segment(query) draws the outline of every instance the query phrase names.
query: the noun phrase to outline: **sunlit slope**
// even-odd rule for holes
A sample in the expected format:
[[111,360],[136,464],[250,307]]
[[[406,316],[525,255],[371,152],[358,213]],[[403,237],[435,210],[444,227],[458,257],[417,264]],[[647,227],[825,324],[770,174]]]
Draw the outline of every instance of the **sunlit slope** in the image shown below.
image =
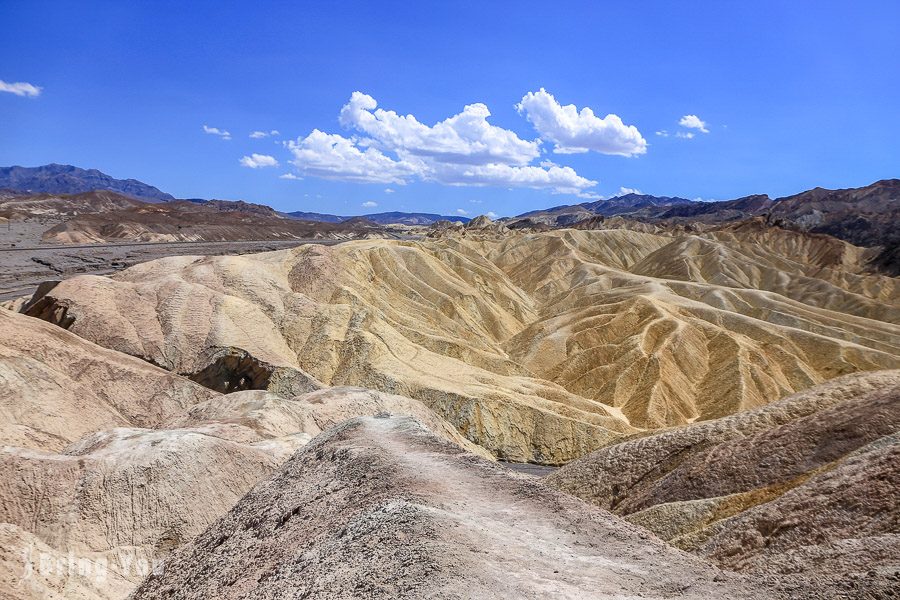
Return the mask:
[[40,450],[58,451],[82,437],[97,430],[119,427],[156,427],[169,419],[184,415],[190,406],[219,395],[213,391],[129,356],[100,347],[47,323],[0,309],[0,444]]
[[[895,589],[898,551],[896,487],[900,481],[900,370],[859,373],[840,377],[756,409],[713,420],[652,432],[605,448],[564,466],[544,480],[549,484],[646,527],[674,545],[713,560],[730,570],[778,573],[819,585],[829,583],[839,588],[864,576],[871,592],[853,597],[890,597],[884,590]],[[832,597],[824,593],[810,597]]]
[[236,257],[178,257],[144,263],[111,277],[78,277],[61,283],[31,309],[32,314],[60,322],[86,339],[145,359],[225,392],[257,386],[295,394],[322,385],[358,385],[419,398],[456,426],[465,436],[505,458],[554,463],[565,462],[640,428],[655,428],[722,416],[761,405],[842,374],[900,366],[900,314],[896,279],[864,274],[858,249],[830,238],[770,230],[766,233],[733,231],[695,235],[662,235],[623,230],[563,230],[539,234],[452,235],[416,242],[371,240]]

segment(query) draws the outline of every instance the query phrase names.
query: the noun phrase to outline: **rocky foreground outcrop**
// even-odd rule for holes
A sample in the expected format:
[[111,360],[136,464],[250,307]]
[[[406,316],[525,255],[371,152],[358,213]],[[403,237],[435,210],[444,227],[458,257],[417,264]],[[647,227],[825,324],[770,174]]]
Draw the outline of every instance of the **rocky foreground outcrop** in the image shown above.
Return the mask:
[[273,599],[278,598],[622,598],[626,597],[681,598],[771,598],[766,588],[726,574],[692,556],[669,547],[641,529],[571,497],[550,490],[527,476],[514,474],[438,438],[411,418],[375,418],[354,419],[318,437],[246,496],[224,517],[180,550],[134,592],[134,600],[165,598]]
[[794,579],[797,592],[827,583],[832,587],[811,597],[882,597],[900,584],[900,499],[900,370],[846,376],[759,409],[703,423],[689,425],[617,444],[571,463],[545,479],[547,484],[575,495],[645,527],[677,546],[713,560],[729,570],[785,576],[786,583]]
[[288,399],[265,391],[246,391],[223,395],[139,359],[91,344],[68,331],[31,317],[0,310],[0,564],[0,598],[109,600],[125,598],[154,565],[215,522],[259,481],[269,475],[298,449],[331,426],[360,415],[393,414],[413,416],[450,442],[489,458],[489,454],[463,438],[451,425],[416,400],[359,388],[331,388]]

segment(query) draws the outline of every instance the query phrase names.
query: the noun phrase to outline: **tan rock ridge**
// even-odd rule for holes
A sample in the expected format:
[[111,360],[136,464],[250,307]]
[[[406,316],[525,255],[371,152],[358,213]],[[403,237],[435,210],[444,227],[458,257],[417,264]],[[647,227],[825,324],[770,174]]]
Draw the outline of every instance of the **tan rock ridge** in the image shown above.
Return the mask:
[[[760,406],[845,373],[900,367],[900,309],[897,278],[864,274],[862,252],[828,237],[772,230],[757,243],[754,233],[737,231],[662,235],[621,229],[592,231],[564,230],[534,234],[450,235],[418,242],[369,240],[236,257],[175,257],[141,264],[110,277],[81,276],[64,281],[28,312],[65,325],[82,337],[197,379],[237,352],[250,367],[224,368],[225,376],[204,378],[204,384],[228,391],[290,382],[277,391],[291,395],[318,385],[356,385],[419,399],[453,424],[465,437],[504,458],[558,465],[636,432],[719,417]],[[260,364],[269,375],[257,378]]]
[[527,476],[519,475],[465,453],[408,418],[363,418],[350,421],[317,437],[270,478],[257,486],[224,517],[180,550],[134,592],[134,600],[168,598],[173,592],[183,598],[456,598],[538,598],[551,597],[616,598],[641,596],[695,598],[771,598],[770,590],[758,582],[753,585],[664,544],[642,530],[575,499],[546,488]]
[[[174,549],[198,535],[228,510],[259,481],[274,471],[283,461],[325,429],[360,415],[412,415],[433,427],[437,434],[481,455],[490,456],[461,437],[448,423],[414,400],[361,389],[335,388],[288,400],[263,391],[238,392],[195,405],[188,416],[162,430],[120,428],[92,433],[58,453],[4,446],[0,453],[0,537],[12,545],[0,557],[0,587],[15,591],[18,598],[72,597],[97,598],[123,598],[149,573],[148,569],[167,558]],[[62,557],[65,566],[51,568],[44,578],[19,579],[27,553],[28,567],[36,571],[48,557]],[[96,571],[80,577],[66,565],[69,555],[103,567],[103,581],[97,581]]]
[[59,244],[74,244],[124,242],[177,242],[304,239],[353,239],[387,235],[384,228],[372,222],[316,223],[292,218],[278,213],[267,206],[238,201],[211,200],[202,202],[172,201],[161,203],[142,203],[109,191],[96,191],[71,196],[51,197],[44,195],[14,199],[0,204],[0,211],[4,208],[29,217],[58,216],[67,219],[44,231],[43,242]]
[[683,426],[610,446],[573,462],[546,478],[546,483],[610,510],[650,530],[675,545],[711,559],[728,569],[784,575],[799,580],[798,589],[808,588],[811,581],[830,584],[827,597],[849,593],[855,579],[862,578],[862,587],[875,597],[896,586],[895,573],[900,566],[900,506],[895,495],[900,479],[900,370],[845,376],[754,410],[711,421]]

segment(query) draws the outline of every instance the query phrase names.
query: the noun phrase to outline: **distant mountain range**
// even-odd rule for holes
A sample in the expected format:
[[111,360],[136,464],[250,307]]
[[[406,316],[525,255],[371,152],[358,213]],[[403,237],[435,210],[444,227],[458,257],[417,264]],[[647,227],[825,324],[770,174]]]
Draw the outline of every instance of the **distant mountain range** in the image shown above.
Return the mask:
[[116,179],[95,169],[87,170],[70,165],[50,164],[33,168],[17,166],[7,167],[0,167],[0,189],[37,194],[75,194],[99,190],[113,191],[149,203],[170,201],[176,199],[171,195],[163,192],[157,188],[133,179]]
[[630,194],[594,202],[559,206],[547,209],[532,211],[504,220],[508,223],[527,222],[558,227],[569,226],[589,218],[619,216],[647,223],[686,224],[717,224],[764,216],[768,224],[815,233],[825,233],[860,246],[882,245],[885,237],[900,240],[900,194],[900,179],[885,179],[864,187],[833,190],[815,188],[795,195],[774,199],[765,194],[749,196],[732,200],[710,202],[692,201],[686,198]]
[[[629,194],[607,199],[532,211],[502,221],[510,227],[561,227],[602,228],[604,219],[615,217],[654,225],[694,227],[714,226],[750,219],[762,220],[766,224],[799,231],[827,234],[860,246],[881,246],[883,251],[876,262],[883,271],[900,275],[900,179],[887,179],[859,188],[832,190],[816,188],[791,196],[773,199],[765,194],[718,202],[702,202],[676,197]],[[143,202],[155,203],[175,201],[174,197],[152,186],[133,179],[119,180],[94,169],[88,170],[69,165],[51,164],[39,167],[0,167],[0,189],[28,195],[80,194],[101,190],[115,192]],[[195,203],[208,205],[217,212],[253,213],[266,218],[280,217],[313,222],[359,226],[402,224],[427,226],[442,220],[466,223],[471,219],[460,216],[444,216],[432,213],[384,212],[355,217],[301,211],[278,213],[266,205],[227,201],[192,199]],[[83,213],[87,202],[99,202],[98,206],[87,212],[105,212],[106,196],[92,196],[70,200]],[[40,197],[27,200],[34,205],[46,205],[52,198]]]
[[[0,167],[0,189],[29,194],[77,194],[101,190],[112,191],[144,202],[153,203],[174,201],[175,197],[162,191],[157,188],[134,179],[116,179],[96,169],[84,169],[70,165],[51,164],[37,167]],[[381,225],[399,224],[412,225],[429,225],[440,220],[468,222],[469,218],[426,213],[386,212],[362,216],[372,222]],[[328,223],[342,223],[356,217],[297,211],[285,214],[296,219]],[[252,207],[259,211],[265,205],[253,205],[241,202],[238,210],[246,211]],[[196,199],[187,200],[200,204],[219,201]]]
[[546,227],[567,227],[587,225],[591,228],[602,228],[603,220],[610,217],[620,217],[636,222],[661,225],[694,227],[713,226],[757,218],[767,225],[811,233],[826,234],[863,247],[882,246],[882,251],[873,264],[882,271],[894,275],[900,274],[900,179],[885,179],[864,187],[833,190],[815,188],[795,195],[774,199],[766,195],[754,195],[728,201],[702,202],[678,198],[631,194],[595,202],[564,206],[529,212],[503,221],[513,228],[533,226]]
[[523,219],[529,219],[535,222],[559,226],[566,226],[597,215],[608,216],[631,213],[643,209],[697,204],[695,202],[684,198],[674,197],[661,197],[632,193],[616,197],[573,205],[563,205],[541,210],[531,211],[515,217],[514,220]]

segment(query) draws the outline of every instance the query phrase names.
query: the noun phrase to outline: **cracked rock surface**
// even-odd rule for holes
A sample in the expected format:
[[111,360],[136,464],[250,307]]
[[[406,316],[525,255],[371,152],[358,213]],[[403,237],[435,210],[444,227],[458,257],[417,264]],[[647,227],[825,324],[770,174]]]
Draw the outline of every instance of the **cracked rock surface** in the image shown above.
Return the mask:
[[467,453],[433,435],[413,419],[368,417],[351,420],[321,435],[250,492],[228,514],[180,550],[134,592],[134,600],[222,598],[535,598],[558,597],[600,598],[769,598],[765,589],[718,570],[699,559],[664,544],[649,533],[599,509],[545,487],[529,476],[517,474]]

